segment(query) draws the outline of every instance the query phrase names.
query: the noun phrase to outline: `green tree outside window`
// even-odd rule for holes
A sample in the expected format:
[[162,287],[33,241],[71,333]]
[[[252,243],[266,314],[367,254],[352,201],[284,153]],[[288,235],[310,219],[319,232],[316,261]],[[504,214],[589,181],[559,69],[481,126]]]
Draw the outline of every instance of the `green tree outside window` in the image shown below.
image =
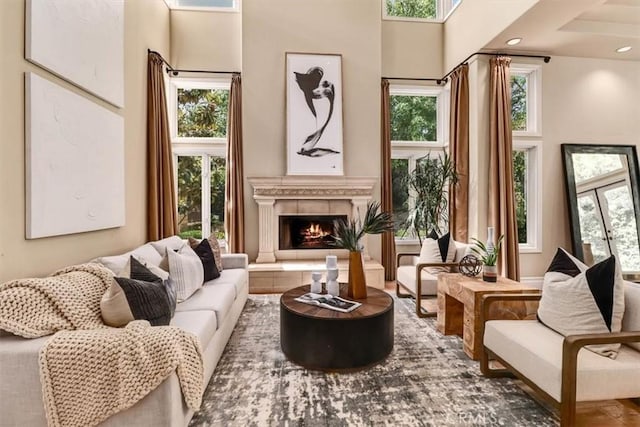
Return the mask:
[[437,16],[437,0],[386,0],[386,11],[388,16],[415,18],[430,19],[435,19]]

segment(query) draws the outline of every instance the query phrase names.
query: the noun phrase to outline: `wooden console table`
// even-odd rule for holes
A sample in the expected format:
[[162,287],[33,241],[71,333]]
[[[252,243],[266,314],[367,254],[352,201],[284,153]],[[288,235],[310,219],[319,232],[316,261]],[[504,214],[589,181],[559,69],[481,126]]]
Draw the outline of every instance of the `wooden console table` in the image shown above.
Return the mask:
[[[439,273],[438,280],[437,300],[438,304],[437,321],[437,328],[439,332],[445,335],[457,334],[463,338],[464,350],[469,357],[475,360],[479,360],[482,346],[481,326],[479,322],[482,298],[484,294],[501,293],[534,293],[541,292],[538,288],[526,285],[500,276],[496,283],[486,282],[478,277],[471,278],[458,273]],[[527,305],[523,302],[494,303],[490,312],[490,319],[521,319],[526,317],[530,314]]]

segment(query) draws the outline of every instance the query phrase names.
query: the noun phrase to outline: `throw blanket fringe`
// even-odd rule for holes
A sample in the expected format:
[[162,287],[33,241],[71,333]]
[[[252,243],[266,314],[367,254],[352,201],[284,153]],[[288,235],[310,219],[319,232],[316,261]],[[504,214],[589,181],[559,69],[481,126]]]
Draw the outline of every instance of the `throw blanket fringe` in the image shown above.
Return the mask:
[[169,326],[151,327],[148,321],[133,321],[122,329],[115,328],[80,331],[62,331],[55,334],[43,347],[39,357],[40,371],[46,414],[49,426],[76,426],[81,427],[97,425],[113,414],[130,407],[160,385],[173,371],[177,373],[185,400],[189,407],[196,410],[200,407],[204,386],[203,366],[200,345],[197,337],[181,329]]

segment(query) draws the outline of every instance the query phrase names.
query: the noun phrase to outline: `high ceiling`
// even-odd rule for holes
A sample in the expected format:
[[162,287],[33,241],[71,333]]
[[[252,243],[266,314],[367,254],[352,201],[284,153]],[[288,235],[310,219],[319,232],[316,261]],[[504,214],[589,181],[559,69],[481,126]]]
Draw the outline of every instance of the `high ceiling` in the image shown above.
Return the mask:
[[[603,58],[640,61],[640,0],[541,0],[528,11],[489,43],[485,49],[516,53],[537,53],[566,56]],[[522,42],[515,46],[506,46],[506,40],[521,36]],[[632,50],[625,53],[616,53],[616,49],[624,46],[632,46]]]

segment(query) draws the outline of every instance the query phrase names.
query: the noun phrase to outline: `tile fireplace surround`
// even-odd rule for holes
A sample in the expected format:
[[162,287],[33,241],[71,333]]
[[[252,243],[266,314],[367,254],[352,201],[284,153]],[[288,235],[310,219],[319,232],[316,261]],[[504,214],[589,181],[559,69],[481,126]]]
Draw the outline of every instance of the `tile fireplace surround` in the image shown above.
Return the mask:
[[[253,189],[253,197],[259,207],[259,251],[256,262],[249,266],[251,292],[280,292],[310,281],[310,272],[316,270],[324,270],[325,255],[334,254],[339,256],[340,280],[346,281],[348,272],[346,259],[348,251],[337,249],[314,249],[280,250],[278,237],[279,215],[346,215],[350,218],[356,215],[365,215],[367,202],[372,199],[374,187],[378,180],[372,177],[298,176],[285,176],[281,177],[259,177],[247,178]],[[367,235],[362,242],[365,247],[365,269],[368,286],[384,287],[384,271],[379,263],[370,259],[367,250]]]

